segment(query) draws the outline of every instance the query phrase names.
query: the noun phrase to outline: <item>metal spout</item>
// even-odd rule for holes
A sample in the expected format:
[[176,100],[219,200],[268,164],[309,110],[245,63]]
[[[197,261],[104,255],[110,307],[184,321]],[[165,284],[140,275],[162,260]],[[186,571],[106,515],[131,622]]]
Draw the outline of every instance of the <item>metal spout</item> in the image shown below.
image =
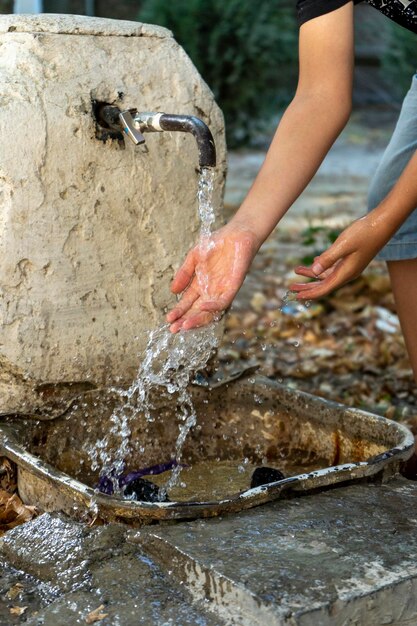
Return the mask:
[[139,113],[128,110],[119,113],[120,124],[125,134],[136,144],[142,143],[144,140],[142,133],[149,132],[175,131],[190,132],[196,139],[199,156],[199,168],[216,167],[216,151],[213,137],[209,128],[201,119],[193,116],[169,114],[156,112],[147,112]]

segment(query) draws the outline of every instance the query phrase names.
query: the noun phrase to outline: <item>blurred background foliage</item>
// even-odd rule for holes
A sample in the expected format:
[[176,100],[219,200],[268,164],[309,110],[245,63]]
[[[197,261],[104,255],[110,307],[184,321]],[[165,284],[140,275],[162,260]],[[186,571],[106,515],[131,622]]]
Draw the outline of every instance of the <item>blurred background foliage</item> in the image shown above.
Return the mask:
[[[162,25],[170,29],[189,55],[214,94],[225,115],[228,147],[253,143],[259,133],[289,102],[295,90],[298,64],[298,30],[295,13],[295,0],[256,0],[178,0],[171,2],[164,0],[142,0],[142,7],[138,14],[138,20]],[[357,15],[356,22],[361,40],[357,42],[357,66],[369,65],[368,71],[358,73],[355,101],[361,106],[368,104],[398,106],[415,70],[416,35],[371,10]],[[363,13],[368,17],[364,21]]]
[[297,28],[293,3],[276,3],[269,0],[210,0],[177,0],[171,3],[164,0],[146,0],[138,16],[141,21],[159,24],[172,30],[177,41],[182,45],[213,92],[225,115],[229,146],[245,143],[251,140],[266,120],[289,100],[295,86],[297,59]]
[[[186,51],[213,92],[225,116],[229,147],[251,143],[290,100],[295,88],[297,72],[297,44],[298,32],[295,14],[295,0],[193,0],[120,0],[113,2],[106,0],[42,0],[42,11],[48,13],[93,14],[100,17],[137,20],[158,24],[169,28]],[[359,88],[363,91],[369,88],[369,75],[374,81],[374,98],[367,101],[372,104],[398,102],[405,90],[415,69],[416,35],[383,18],[384,31],[379,31],[379,21],[375,19],[371,9],[372,16],[367,20],[357,19],[359,48],[365,42],[364,58],[369,57],[369,49],[373,48],[371,65],[378,65],[377,72],[365,73]],[[0,0],[0,13],[11,13],[17,3],[12,0]],[[363,60],[359,53],[357,60],[359,67]],[[378,46],[373,42],[373,38],[379,41]]]

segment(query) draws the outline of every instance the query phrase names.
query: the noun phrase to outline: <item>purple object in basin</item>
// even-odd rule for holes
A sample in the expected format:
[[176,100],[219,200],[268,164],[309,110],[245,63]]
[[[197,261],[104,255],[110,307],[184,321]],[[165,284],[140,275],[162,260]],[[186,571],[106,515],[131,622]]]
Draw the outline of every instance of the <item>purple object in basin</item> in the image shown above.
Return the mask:
[[170,461],[141,469],[132,471],[124,474],[115,475],[114,470],[111,471],[107,474],[100,476],[97,488],[100,492],[111,496],[114,492],[114,481],[117,481],[119,488],[123,488],[130,484],[133,481],[144,476],[157,475],[170,470],[180,465],[176,459],[169,460]]

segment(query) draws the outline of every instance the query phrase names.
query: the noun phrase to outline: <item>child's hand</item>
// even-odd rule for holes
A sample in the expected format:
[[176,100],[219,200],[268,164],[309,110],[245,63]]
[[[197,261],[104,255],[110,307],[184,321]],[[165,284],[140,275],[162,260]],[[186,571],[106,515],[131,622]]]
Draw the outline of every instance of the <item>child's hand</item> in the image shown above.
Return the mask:
[[183,292],[182,297],[173,310],[168,313],[166,318],[170,326],[171,333],[206,325],[221,315],[223,311],[229,307],[234,297],[241,286],[258,247],[255,234],[249,230],[229,224],[213,234],[205,245],[197,244],[188,254],[183,264],[177,272],[171,286],[171,290],[176,294]]
[[296,274],[316,279],[315,281],[306,283],[296,283],[289,286],[290,290],[298,293],[297,299],[306,300],[317,298],[328,294],[339,287],[359,276],[369,263],[393,234],[385,220],[378,218],[371,212],[366,216],[356,221],[343,231],[331,247],[315,259],[311,267],[299,266],[294,269]]

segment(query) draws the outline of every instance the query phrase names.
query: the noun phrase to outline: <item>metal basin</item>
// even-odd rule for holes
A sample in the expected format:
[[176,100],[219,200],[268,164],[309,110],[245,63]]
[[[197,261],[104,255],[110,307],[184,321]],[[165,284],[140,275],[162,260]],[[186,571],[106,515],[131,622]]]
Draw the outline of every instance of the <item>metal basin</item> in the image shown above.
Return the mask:
[[[27,503],[35,504],[45,511],[63,511],[79,519],[98,518],[107,521],[121,521],[139,525],[155,521],[207,517],[243,510],[277,499],[290,491],[307,492],[321,487],[379,475],[386,477],[398,471],[399,464],[411,456],[414,446],[414,438],[408,429],[402,425],[373,414],[334,403],[315,396],[291,389],[265,378],[258,376],[233,382],[212,390],[197,387],[193,388],[193,398],[198,418],[197,425],[189,435],[185,444],[182,461],[191,467],[203,461],[215,466],[224,461],[243,468],[245,463],[255,466],[265,465],[284,469],[285,479],[254,488],[249,488],[250,480],[243,488],[206,500],[191,498],[179,501],[149,503],[127,500],[99,493],[94,489],[99,475],[92,471],[87,449],[109,432],[116,396],[109,391],[92,391],[82,394],[62,416],[46,421],[15,417],[4,418],[0,425],[0,453],[17,463],[19,495]],[[133,469],[159,463],[173,456],[179,425],[172,407],[172,398],[160,397],[154,403],[153,421],[149,422],[139,413],[131,423],[132,442],[140,442],[142,451],[132,451],[126,460],[127,466]]]

